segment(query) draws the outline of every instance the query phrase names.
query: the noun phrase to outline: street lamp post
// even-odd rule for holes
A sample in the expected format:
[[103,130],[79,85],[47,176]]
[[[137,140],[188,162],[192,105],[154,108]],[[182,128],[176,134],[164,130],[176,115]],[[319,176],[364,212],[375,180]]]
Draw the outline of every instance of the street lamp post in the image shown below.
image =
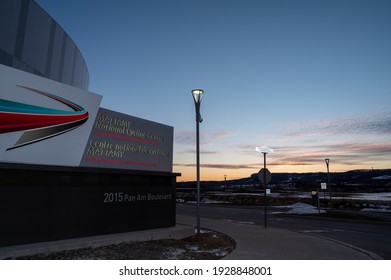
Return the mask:
[[200,161],[199,140],[199,125],[203,120],[200,113],[200,108],[202,97],[204,93],[205,92],[201,89],[196,89],[192,90],[192,95],[194,99],[196,114],[196,160],[197,192],[197,234],[200,234]]
[[331,192],[330,181],[329,166],[330,159],[328,158],[325,159],[325,160],[327,168],[327,185],[329,189],[330,206],[331,208]]
[[267,183],[270,181],[271,177],[270,171],[266,169],[266,155],[269,153],[273,152],[273,149],[271,149],[266,146],[258,146],[260,147],[256,147],[256,151],[261,153],[263,154],[264,164],[264,168],[260,170],[258,174],[260,182],[263,184],[264,188],[264,201],[265,199],[264,206],[264,216],[265,228],[267,228]]
[[263,175],[264,181],[263,179],[264,191],[264,197],[265,201],[264,206],[264,224],[266,229],[267,227],[267,194],[266,183],[267,185],[266,178],[266,158],[267,152],[262,152],[264,157],[264,162]]

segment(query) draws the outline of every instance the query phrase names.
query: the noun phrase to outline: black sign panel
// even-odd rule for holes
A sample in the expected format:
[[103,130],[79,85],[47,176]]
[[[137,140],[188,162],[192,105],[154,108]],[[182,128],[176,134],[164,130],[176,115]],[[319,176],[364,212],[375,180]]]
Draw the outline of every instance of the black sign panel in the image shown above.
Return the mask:
[[175,226],[175,174],[169,173],[134,173],[112,170],[69,168],[58,168],[40,167],[31,169],[19,168],[8,169],[3,164],[0,170],[0,218],[1,222],[0,241],[0,246],[6,246],[20,244],[106,234]]

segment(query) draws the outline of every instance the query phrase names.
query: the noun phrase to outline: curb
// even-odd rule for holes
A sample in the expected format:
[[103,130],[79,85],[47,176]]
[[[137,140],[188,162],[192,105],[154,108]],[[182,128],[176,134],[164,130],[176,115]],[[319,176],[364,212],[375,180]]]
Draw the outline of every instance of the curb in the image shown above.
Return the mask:
[[14,246],[0,247],[0,259],[13,258],[38,254],[43,253],[52,253],[67,250],[73,250],[83,248],[91,248],[123,243],[123,242],[146,241],[164,239],[180,239],[185,238],[194,234],[194,228],[190,226],[179,224],[173,227],[121,233],[86,237],[54,241],[17,245]]

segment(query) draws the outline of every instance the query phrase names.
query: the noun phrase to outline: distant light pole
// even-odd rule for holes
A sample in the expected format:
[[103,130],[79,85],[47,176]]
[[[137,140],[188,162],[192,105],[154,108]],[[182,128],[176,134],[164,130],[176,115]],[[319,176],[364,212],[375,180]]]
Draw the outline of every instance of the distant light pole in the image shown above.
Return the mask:
[[259,171],[258,176],[261,183],[263,184],[264,188],[264,197],[265,201],[264,206],[264,216],[265,214],[264,220],[265,224],[265,228],[267,228],[267,189],[266,187],[268,182],[270,181],[271,177],[270,171],[266,168],[266,155],[269,153],[273,152],[273,149],[267,148],[269,147],[262,145],[264,146],[260,146],[256,147],[256,151],[261,153],[263,154],[264,162],[264,168]]
[[192,90],[192,95],[194,99],[196,114],[196,155],[197,185],[197,234],[200,234],[200,161],[199,140],[199,125],[203,120],[200,113],[200,108],[202,97],[204,93],[205,92],[201,89],[196,89]]
[[264,181],[263,179],[264,191],[264,197],[265,201],[264,206],[264,220],[265,228],[267,228],[267,193],[266,186],[267,182],[266,177],[266,158],[267,152],[263,151],[264,161],[263,175]]
[[330,204],[330,208],[331,206],[331,192],[330,181],[329,166],[330,159],[328,158],[326,158],[325,161],[327,168],[327,178],[328,182],[327,183],[329,190]]

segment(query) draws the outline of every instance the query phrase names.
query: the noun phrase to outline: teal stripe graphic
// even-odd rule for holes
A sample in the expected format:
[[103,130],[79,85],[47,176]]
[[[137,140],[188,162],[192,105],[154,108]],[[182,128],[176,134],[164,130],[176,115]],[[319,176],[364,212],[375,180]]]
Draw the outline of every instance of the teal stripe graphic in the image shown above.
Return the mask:
[[0,111],[4,112],[15,113],[35,114],[50,115],[75,115],[75,111],[70,111],[53,109],[37,106],[25,104],[17,102],[0,99]]

